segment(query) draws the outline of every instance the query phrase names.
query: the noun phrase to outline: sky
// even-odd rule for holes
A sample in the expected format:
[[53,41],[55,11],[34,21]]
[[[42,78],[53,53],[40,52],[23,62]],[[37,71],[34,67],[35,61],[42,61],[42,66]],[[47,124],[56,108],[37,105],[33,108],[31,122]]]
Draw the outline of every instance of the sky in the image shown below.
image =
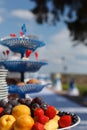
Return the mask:
[[[12,33],[17,33],[15,34],[19,37],[20,35],[21,27],[25,22],[27,30],[27,34],[31,35],[35,35],[39,37],[39,39],[45,42],[46,46],[37,49],[37,50],[39,54],[39,58],[40,60],[43,59],[47,60],[48,64],[47,66],[43,66],[39,71],[39,72],[44,73],[57,73],[62,72],[67,73],[86,74],[87,74],[87,49],[84,45],[80,44],[78,46],[74,47],[71,46],[75,43],[73,42],[72,41],[72,37],[70,37],[70,35],[69,30],[68,30],[66,25],[63,22],[63,21],[58,22],[56,26],[52,26],[48,24],[39,25],[36,23],[34,15],[28,10],[32,9],[35,5],[35,3],[34,2],[30,2],[30,0],[0,0],[0,38],[6,37],[7,36]],[[0,55],[3,56],[2,51],[7,48],[2,46],[0,48]],[[64,65],[66,68],[68,69],[64,69]]]

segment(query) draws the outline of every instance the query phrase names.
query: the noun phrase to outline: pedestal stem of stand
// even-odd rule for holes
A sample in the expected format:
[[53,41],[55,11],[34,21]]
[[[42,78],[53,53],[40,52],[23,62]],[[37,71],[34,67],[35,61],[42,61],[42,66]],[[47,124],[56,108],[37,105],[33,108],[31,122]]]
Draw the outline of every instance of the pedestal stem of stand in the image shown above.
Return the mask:
[[24,72],[21,72],[21,82],[24,82]]
[[[24,82],[24,72],[21,72],[21,82]],[[21,53],[21,58],[23,58],[24,54],[25,53]]]

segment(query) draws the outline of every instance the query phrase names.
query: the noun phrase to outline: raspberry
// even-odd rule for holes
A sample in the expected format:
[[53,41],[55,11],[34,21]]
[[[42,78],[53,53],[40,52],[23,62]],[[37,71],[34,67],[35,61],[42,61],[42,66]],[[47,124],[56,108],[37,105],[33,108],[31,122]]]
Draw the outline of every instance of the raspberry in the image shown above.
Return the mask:
[[44,130],[44,125],[38,122],[35,122],[32,128],[32,130]]
[[49,119],[55,118],[54,117],[56,114],[56,110],[54,106],[48,106],[45,112],[45,115],[49,117]]
[[46,115],[42,115],[38,117],[38,122],[40,122],[40,123],[44,124],[49,121],[49,117],[45,116]]
[[40,117],[38,116],[44,115],[44,112],[42,108],[37,108],[34,112],[34,116]]
[[58,122],[60,127],[62,128],[70,126],[72,123],[72,117],[69,115],[63,115],[65,116],[61,116],[59,122]]

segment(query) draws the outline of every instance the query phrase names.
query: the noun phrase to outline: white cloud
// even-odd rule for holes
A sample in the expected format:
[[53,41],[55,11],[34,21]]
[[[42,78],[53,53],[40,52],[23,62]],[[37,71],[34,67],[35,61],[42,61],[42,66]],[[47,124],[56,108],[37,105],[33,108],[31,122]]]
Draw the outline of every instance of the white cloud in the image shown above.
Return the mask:
[[[87,46],[86,48],[83,44],[82,46],[81,44],[76,47],[72,47],[73,43],[69,35],[69,31],[66,29],[64,29],[62,30],[56,34],[55,34],[51,36],[50,35],[49,42],[44,48],[39,50],[39,52],[41,56],[41,58],[47,59],[48,61],[48,65],[47,69],[45,67],[44,72],[45,70],[46,69],[46,71],[58,72],[56,71],[60,72],[62,69],[63,65],[65,65],[69,68],[68,69],[67,71],[76,73],[77,71],[77,73],[82,72],[87,73],[85,70],[86,70],[87,62],[86,55],[87,57]],[[62,57],[65,57],[65,59],[63,62]],[[43,72],[43,69],[42,70]]]
[[30,11],[26,10],[19,9],[17,10],[13,10],[11,13],[11,15],[16,16],[16,17],[24,19],[29,20],[34,18],[34,16]]

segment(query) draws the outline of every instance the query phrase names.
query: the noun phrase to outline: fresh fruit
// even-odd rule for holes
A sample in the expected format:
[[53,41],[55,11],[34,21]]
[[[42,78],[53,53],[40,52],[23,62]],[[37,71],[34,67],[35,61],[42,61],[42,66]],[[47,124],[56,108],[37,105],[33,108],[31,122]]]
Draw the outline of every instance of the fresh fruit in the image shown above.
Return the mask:
[[27,58],[31,55],[32,51],[33,50],[26,50],[26,58]]
[[31,111],[29,107],[25,105],[19,104],[21,105],[18,105],[14,107],[13,107],[12,111],[12,115],[16,118],[20,116],[21,115],[31,115]]
[[8,108],[4,108],[3,115],[7,114],[11,114],[12,109],[7,107]]
[[44,125],[38,122],[35,122],[32,128],[32,130],[44,130]]
[[16,120],[14,124],[14,130],[31,130],[32,126],[34,125],[34,121],[32,117],[28,115],[22,115],[20,116],[16,119]]
[[45,116],[46,115],[42,115],[38,117],[38,122],[42,123],[43,124],[47,123],[49,121],[49,117]]
[[25,106],[26,104],[29,108],[31,104],[31,99],[26,98],[25,102]]
[[4,108],[2,107],[0,107],[0,115],[4,110]]
[[7,102],[13,106],[13,107],[18,105],[20,103],[18,101],[14,99],[11,99]]
[[[68,112],[58,111],[55,107],[48,104],[43,101],[41,97],[37,97],[33,99],[29,98],[24,98],[8,99],[8,101],[0,100],[0,120],[2,119],[4,120],[3,121],[0,121],[0,126],[0,130],[33,130],[55,130],[59,128],[64,128],[68,126],[70,126],[74,124],[78,121],[78,118],[76,114],[73,114]],[[4,117],[4,119],[3,118],[3,116],[9,115],[8,114],[12,116],[15,120],[15,122],[13,119],[13,123],[8,123],[11,122],[12,122],[9,116],[9,118]],[[5,121],[7,123],[8,125],[5,125]]]
[[40,106],[42,102],[43,104],[43,101],[41,97],[35,97],[32,102],[38,103]]
[[19,103],[24,104],[25,104],[25,98],[19,98],[18,101]]
[[58,123],[58,118],[54,117],[54,118],[49,120],[44,126],[44,129],[47,130],[57,130],[59,126]]
[[7,103],[6,101],[2,99],[1,101],[0,99],[0,107],[5,107]]
[[72,119],[72,124],[75,124],[78,120],[78,118],[76,114],[74,114],[72,115],[71,113]]
[[42,108],[37,108],[34,112],[34,116],[40,117],[38,116],[44,115],[44,112]]
[[49,119],[55,118],[54,117],[56,114],[56,110],[54,106],[48,106],[45,112],[45,115],[49,117]]
[[10,115],[3,115],[0,119],[0,130],[13,130],[13,125],[15,121],[15,120],[14,116]]
[[63,115],[65,116],[61,116],[59,121],[58,122],[60,127],[62,128],[70,126],[72,123],[72,117],[69,115]]
[[48,104],[44,102],[42,103],[41,103],[40,107],[44,110],[46,110],[48,106]]

